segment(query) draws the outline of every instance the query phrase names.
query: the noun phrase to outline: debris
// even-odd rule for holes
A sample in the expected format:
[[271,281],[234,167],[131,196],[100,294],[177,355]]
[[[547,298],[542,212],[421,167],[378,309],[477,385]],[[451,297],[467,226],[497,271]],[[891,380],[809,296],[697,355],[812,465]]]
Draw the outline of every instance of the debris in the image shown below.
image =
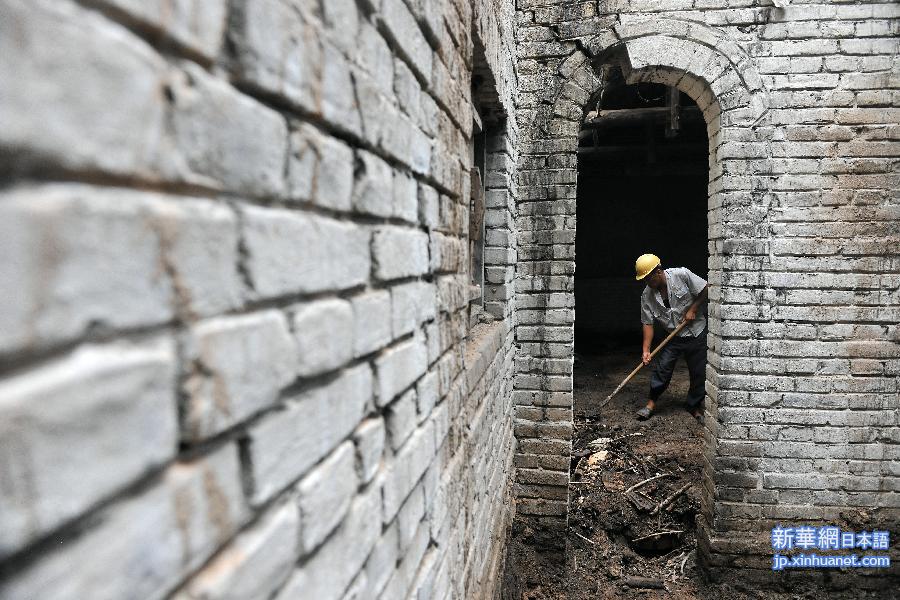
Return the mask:
[[689,482],[681,487],[666,498],[657,505],[653,510],[651,514],[656,514],[662,510],[667,508],[682,494],[689,488],[693,485]]
[[680,573],[683,577],[684,573],[684,569],[687,562],[691,554],[692,553],[687,553],[681,563],[680,568]]
[[676,547],[680,540],[680,536],[685,532],[682,530],[664,530],[634,539],[631,542],[632,547],[636,550],[643,553],[651,553],[655,554],[667,552]]
[[637,510],[644,512],[649,512],[655,509],[655,505],[654,501],[645,495],[639,492],[625,492],[625,497],[634,505]]
[[653,481],[666,477],[675,477],[675,475],[667,473],[663,473],[646,479],[632,486],[625,491],[626,496],[631,492],[644,485]]
[[608,451],[598,451],[588,457],[587,463],[588,467],[594,469],[599,468],[599,464],[605,460],[608,455]]
[[613,441],[612,438],[604,437],[598,437],[587,444],[588,447],[596,447],[600,448],[604,447],[608,444]]
[[597,543],[573,530],[572,533],[573,533],[578,537],[592,545],[596,545]]
[[663,581],[659,579],[635,576],[629,576],[624,579],[625,584],[629,587],[634,588],[642,588],[665,589],[665,586]]
[[630,437],[638,437],[643,436],[643,432],[635,432],[627,434],[611,439],[609,443],[615,443]]

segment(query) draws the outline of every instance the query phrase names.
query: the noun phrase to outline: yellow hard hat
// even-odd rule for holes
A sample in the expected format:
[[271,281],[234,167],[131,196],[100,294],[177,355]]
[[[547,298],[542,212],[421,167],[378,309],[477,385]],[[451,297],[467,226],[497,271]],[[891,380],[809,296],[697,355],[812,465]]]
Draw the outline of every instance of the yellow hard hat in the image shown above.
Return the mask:
[[648,275],[661,264],[660,258],[653,254],[643,254],[635,262],[636,275],[635,279],[639,281],[646,277]]

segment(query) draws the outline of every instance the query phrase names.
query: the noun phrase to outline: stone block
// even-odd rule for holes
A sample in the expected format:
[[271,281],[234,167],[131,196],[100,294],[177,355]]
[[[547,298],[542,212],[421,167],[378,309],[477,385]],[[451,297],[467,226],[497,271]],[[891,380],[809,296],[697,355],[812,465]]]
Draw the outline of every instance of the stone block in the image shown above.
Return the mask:
[[388,280],[422,275],[428,271],[429,264],[428,243],[428,236],[423,232],[416,230],[394,226],[384,226],[376,229],[373,235],[372,244],[372,257],[375,277],[381,280]]
[[280,390],[295,379],[297,370],[296,348],[288,330],[287,320],[281,312],[270,310],[254,314],[216,318],[201,322],[192,327],[186,339],[186,357],[190,361],[184,390],[186,394],[182,426],[182,439],[189,441],[199,441],[215,435],[260,411],[276,403]]
[[392,340],[391,327],[392,321],[391,296],[388,291],[380,290],[365,293],[354,297],[351,301],[354,323],[354,334],[353,345],[355,357],[363,356],[380,349],[387,345]]
[[337,368],[348,362],[353,357],[354,327],[353,312],[350,302],[338,299],[330,299],[310,302],[293,309],[292,327],[297,345],[298,372],[301,377],[312,377]]
[[370,367],[364,364],[345,371],[340,377],[331,382],[300,393],[288,402],[284,410],[271,413],[250,429],[247,449],[253,486],[252,499],[254,504],[261,504],[298,479],[311,467],[327,455],[358,426],[370,406],[373,392],[373,379]]
[[351,210],[351,199],[354,177],[353,151],[343,142],[320,131],[311,125],[302,123],[290,134],[286,195],[289,200],[305,202],[310,201],[320,207],[341,211]]
[[160,91],[166,76],[165,61],[142,40],[97,12],[81,8],[74,2],[62,0],[6,0],[3,5],[4,17],[0,22],[0,80],[17,84],[6,86],[0,105],[0,145],[16,150],[6,158],[25,163],[34,158],[51,161],[70,169],[86,169],[154,178],[162,171],[174,174],[169,150],[163,143],[165,107]]
[[0,542],[0,558],[88,510],[95,503],[126,486],[177,453],[177,403],[175,397],[175,359],[172,341],[160,339],[145,344],[131,345],[124,343],[84,346],[65,357],[14,376],[0,384],[0,436],[3,440],[0,466],[0,526],[4,533]]
[[126,13],[131,17],[163,34],[188,49],[201,55],[208,60],[215,60],[219,54],[225,30],[227,13],[227,0],[177,0],[173,1],[159,0],[102,0],[104,4]]
[[380,217],[390,217],[394,212],[393,185],[392,181],[393,171],[389,164],[374,154],[363,150],[358,150],[356,154],[355,173],[356,179],[353,192],[353,206],[356,211]]
[[362,422],[353,434],[353,440],[356,446],[357,473],[362,483],[367,484],[374,478],[380,466],[384,449],[385,433],[385,426],[382,418],[373,418]]
[[311,4],[289,0],[249,0],[235,5],[229,37],[236,50],[238,78],[244,83],[267,93],[277,95],[299,108],[314,113],[321,113],[321,93],[324,61],[321,37],[321,24],[317,22]]
[[0,311],[0,350],[8,352],[16,349],[36,347],[77,337],[92,328],[111,329],[156,325],[173,318],[173,290],[165,272],[159,237],[147,212],[146,196],[133,191],[69,184],[17,188],[1,195],[0,215],[0,284],[5,289],[18,291],[7,296]]
[[288,130],[284,118],[278,113],[246,95],[240,93],[224,81],[212,76],[195,64],[181,63],[181,70],[173,74],[168,88],[172,101],[170,125],[177,155],[181,160],[190,180],[213,187],[254,197],[278,197],[284,194],[284,167],[288,144]]
[[243,232],[247,255],[245,265],[255,293],[262,298],[290,294],[346,289],[367,281],[370,269],[369,234],[365,229],[356,225],[302,212],[246,206],[243,210]]
[[290,574],[299,556],[298,540],[299,514],[297,505],[291,501],[270,508],[254,525],[242,532],[213,558],[210,563],[195,575],[173,596],[173,600],[205,600],[213,598],[223,600],[267,600],[282,584]]
[[300,511],[300,539],[301,551],[305,554],[312,552],[334,529],[341,522],[349,507],[358,485],[355,463],[354,445],[350,442],[345,442],[331,453],[328,457],[308,473],[297,486],[297,501]]
[[375,361],[375,366],[378,378],[378,393],[376,401],[380,407],[388,404],[400,393],[409,387],[426,372],[427,364],[427,351],[423,336],[417,336],[411,339],[396,345],[381,354]]
[[226,543],[246,520],[247,512],[242,493],[237,447],[228,443],[214,453],[190,462],[176,463],[167,469],[161,479],[138,495],[110,506],[100,512],[80,536],[51,545],[48,552],[0,583],[0,596],[10,600],[31,600],[35,598],[62,600],[92,598],[165,598],[182,579],[202,565],[221,546]]

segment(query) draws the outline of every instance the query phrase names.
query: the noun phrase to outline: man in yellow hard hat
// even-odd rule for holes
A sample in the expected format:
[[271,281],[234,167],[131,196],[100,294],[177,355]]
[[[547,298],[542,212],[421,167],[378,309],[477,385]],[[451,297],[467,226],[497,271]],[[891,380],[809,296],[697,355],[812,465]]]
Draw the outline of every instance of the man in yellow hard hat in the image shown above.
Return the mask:
[[646,406],[637,412],[638,419],[648,419],[654,411],[656,401],[669,385],[677,359],[683,355],[689,368],[690,384],[687,400],[687,408],[698,421],[702,421],[702,403],[705,391],[706,344],[706,317],[700,306],[707,300],[708,286],[706,281],[686,268],[680,267],[663,269],[659,258],[652,254],[644,254],[636,260],[636,280],[647,282],[641,297],[641,320],[643,328],[642,360],[645,365],[650,364],[650,348],[654,332],[654,323],[659,322],[669,333],[684,321],[688,324],[656,355],[651,377],[649,398]]

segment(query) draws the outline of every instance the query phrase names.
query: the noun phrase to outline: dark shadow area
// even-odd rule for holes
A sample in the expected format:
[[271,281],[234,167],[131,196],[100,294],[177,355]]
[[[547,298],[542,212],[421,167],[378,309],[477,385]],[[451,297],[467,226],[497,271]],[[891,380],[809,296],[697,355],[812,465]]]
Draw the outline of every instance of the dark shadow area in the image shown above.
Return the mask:
[[683,265],[705,279],[707,274],[707,214],[708,140],[705,122],[695,103],[682,93],[660,84],[625,85],[617,68],[608,71],[609,78],[600,96],[594,100],[580,136],[578,162],[576,261],[576,353],[592,353],[630,344],[638,355],[640,340],[639,299],[644,286],[634,280],[634,261],[640,254],[653,253],[660,257],[664,267]]
[[[680,360],[670,386],[661,399],[657,413],[645,423],[633,416],[646,400],[651,367],[645,368],[602,410],[600,404],[639,362],[641,341],[640,298],[645,283],[635,281],[634,260],[644,252],[659,255],[665,267],[683,266],[707,278],[707,216],[708,140],[705,122],[694,102],[676,89],[657,84],[626,85],[617,69],[609,69],[604,88],[591,105],[579,141],[576,255],[576,352],[574,378],[574,433],[571,469],[567,594],[571,598],[607,597],[640,598],[651,590],[696,598],[706,582],[696,564],[695,517],[699,511],[702,488],[702,427],[682,408],[689,381],[684,362]],[[665,333],[658,327],[656,345]]]

